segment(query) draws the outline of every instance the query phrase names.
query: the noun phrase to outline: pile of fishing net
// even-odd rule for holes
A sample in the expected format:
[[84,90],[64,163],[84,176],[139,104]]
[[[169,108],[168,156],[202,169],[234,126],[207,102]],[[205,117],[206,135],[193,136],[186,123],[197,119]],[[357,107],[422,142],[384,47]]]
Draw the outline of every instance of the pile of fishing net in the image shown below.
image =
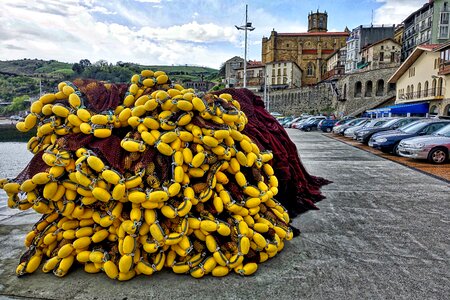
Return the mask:
[[[57,93],[46,94],[31,105],[31,113],[16,128],[24,132],[37,127],[36,135],[29,140],[27,147],[35,155],[26,168],[14,179],[2,179],[0,185],[7,193],[9,208],[33,209],[42,216],[25,238],[26,251],[22,256],[16,271],[17,275],[32,273],[42,265],[42,272],[52,272],[59,277],[65,276],[73,265],[81,264],[88,273],[105,272],[111,279],[128,280],[139,274],[150,275],[167,267],[177,273],[188,273],[196,278],[209,274],[223,277],[233,270],[240,275],[252,275],[257,269],[259,264],[274,256],[283,249],[285,242],[293,238],[295,229],[290,226],[290,216],[314,207],[314,202],[323,199],[318,189],[327,181],[308,175],[301,165],[295,147],[283,129],[280,135],[275,132],[281,128],[263,109],[262,102],[248,91],[225,91],[200,97],[194,91],[172,83],[164,72],[145,70],[131,78],[131,85],[118,85],[89,80],[59,83]],[[274,171],[272,147],[279,158],[274,165],[284,185],[280,186]],[[277,199],[280,195],[291,199],[280,199],[292,209],[289,213]],[[248,120],[244,110],[251,115],[250,126],[246,129]]]

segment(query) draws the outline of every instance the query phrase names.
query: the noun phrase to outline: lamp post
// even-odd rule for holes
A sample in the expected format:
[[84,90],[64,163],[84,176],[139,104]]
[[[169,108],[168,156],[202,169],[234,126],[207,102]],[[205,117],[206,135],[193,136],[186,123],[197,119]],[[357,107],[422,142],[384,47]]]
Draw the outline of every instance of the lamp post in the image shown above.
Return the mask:
[[247,55],[247,31],[252,31],[256,28],[252,27],[252,22],[248,22],[248,6],[246,3],[246,10],[245,21],[245,25],[239,26],[235,25],[235,27],[239,30],[244,30],[245,34],[245,45],[244,58],[244,62],[243,87],[246,88],[246,83]]

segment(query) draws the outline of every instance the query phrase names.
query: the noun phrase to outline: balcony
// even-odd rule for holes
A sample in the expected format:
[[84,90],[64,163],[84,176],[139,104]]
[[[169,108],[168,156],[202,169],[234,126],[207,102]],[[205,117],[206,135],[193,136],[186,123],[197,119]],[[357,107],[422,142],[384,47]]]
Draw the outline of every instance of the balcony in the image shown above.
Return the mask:
[[420,100],[442,100],[444,97],[445,92],[445,88],[442,87],[439,91],[437,88],[418,91],[413,93],[409,93],[399,94],[398,98],[400,98],[398,100],[402,102],[412,102]]
[[441,75],[449,75],[450,73],[450,61],[443,61],[445,62],[441,62],[439,69],[439,70],[438,74]]

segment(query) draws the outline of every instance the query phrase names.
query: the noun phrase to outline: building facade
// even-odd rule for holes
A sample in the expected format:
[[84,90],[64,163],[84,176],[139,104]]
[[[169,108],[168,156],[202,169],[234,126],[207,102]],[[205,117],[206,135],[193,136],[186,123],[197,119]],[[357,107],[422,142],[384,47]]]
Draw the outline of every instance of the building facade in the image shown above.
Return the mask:
[[213,88],[215,85],[215,83],[214,82],[204,81],[186,81],[182,83],[185,88],[192,88],[199,91],[206,92]]
[[360,26],[352,30],[347,41],[347,53],[345,69],[345,73],[351,73],[357,71],[360,63],[361,66],[361,52],[363,48],[371,44],[373,44],[381,40],[388,38],[393,38],[395,30],[395,25],[389,26],[382,25],[374,26],[376,25],[366,26],[360,25]]
[[442,101],[440,114],[444,116],[450,116],[450,86],[447,86],[447,84],[450,84],[450,41],[440,46],[435,51],[439,52],[440,56],[439,63],[440,61],[438,76],[443,78],[444,84],[445,84],[444,89],[444,98]]
[[435,50],[438,45],[431,44],[426,44],[418,46],[402,64],[389,80],[390,83],[396,83],[397,88],[396,93],[396,104],[423,103],[429,103],[429,115],[442,115],[444,111],[444,105],[442,103],[446,93],[446,77],[439,74],[441,65],[440,62],[440,52]]
[[308,32],[304,33],[279,33],[274,30],[271,33],[270,37],[263,37],[262,42],[262,62],[266,64],[281,61],[291,61],[296,63],[302,71],[302,85],[313,85],[318,83],[327,70],[326,58],[331,54],[345,45],[348,35],[348,31],[338,32],[327,32],[327,22],[328,14],[317,12],[309,14],[308,19],[309,23]]
[[[262,91],[264,84],[264,66],[261,62],[257,61],[249,61],[247,64],[246,88],[253,91]],[[236,69],[236,83],[235,87],[244,87],[244,71],[243,67]]]
[[410,55],[417,45],[426,44],[437,44],[446,42],[450,38],[449,34],[450,7],[450,1],[446,0],[431,0],[427,3],[426,3],[420,8],[409,16],[403,21],[404,27],[404,32],[401,58],[403,62]]
[[388,38],[375,43],[366,47],[362,49],[361,54],[361,61],[362,65],[358,66],[362,69],[367,70],[379,69],[382,68],[395,67],[399,65],[400,59],[401,45],[397,43],[394,39]]
[[435,12],[433,18],[432,43],[439,43],[439,44],[447,42],[450,38],[450,1],[445,0],[434,0],[434,8]]
[[327,64],[327,72],[322,76],[322,80],[326,80],[338,78],[346,73],[345,72],[346,51],[346,47],[342,47],[342,48],[337,50],[327,58],[326,62]]
[[302,76],[302,72],[298,65],[294,62],[288,61],[282,62],[273,62],[265,64],[266,79],[267,85],[269,89],[292,88],[297,88],[301,87]]
[[244,59],[240,57],[236,56],[224,62],[225,68],[225,85],[227,88],[235,86],[237,82],[237,69],[243,68],[244,63]]

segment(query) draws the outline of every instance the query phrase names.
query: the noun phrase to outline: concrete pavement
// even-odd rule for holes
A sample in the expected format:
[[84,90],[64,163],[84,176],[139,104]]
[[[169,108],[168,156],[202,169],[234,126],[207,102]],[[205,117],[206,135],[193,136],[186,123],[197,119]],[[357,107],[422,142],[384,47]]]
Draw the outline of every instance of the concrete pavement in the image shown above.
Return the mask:
[[[209,276],[199,280],[165,271],[150,277],[140,276],[128,282],[121,283],[110,280],[103,274],[86,274],[79,268],[62,279],[41,272],[21,278],[14,277],[14,271],[23,248],[23,237],[37,218],[28,212],[19,213],[0,207],[0,298],[23,297],[35,299],[184,299],[188,298],[205,299],[441,299],[447,299],[450,294],[450,205],[449,196],[450,186],[444,182],[369,153],[331,139],[319,133],[305,133],[295,130],[289,130],[292,139],[297,145],[303,162],[311,173],[335,181],[322,189],[327,198],[319,203],[320,211],[311,211],[294,220],[294,225],[302,231],[301,236],[287,243],[282,253],[262,265],[254,276],[245,278],[233,274],[224,278],[214,278]],[[8,217],[15,212],[14,218]]]

